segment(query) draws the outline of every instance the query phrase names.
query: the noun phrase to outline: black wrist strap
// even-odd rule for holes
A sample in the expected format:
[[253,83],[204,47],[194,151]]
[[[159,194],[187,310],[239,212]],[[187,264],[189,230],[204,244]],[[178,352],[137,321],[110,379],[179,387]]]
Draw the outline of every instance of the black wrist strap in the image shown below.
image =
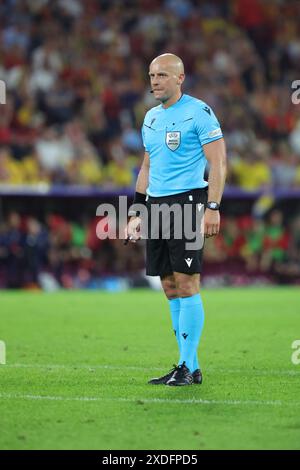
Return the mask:
[[[146,199],[147,195],[142,193],[136,192],[135,193],[135,194],[132,206],[131,207],[136,204],[138,204],[146,206]],[[137,218],[140,214],[140,211],[129,208],[128,215],[128,216],[132,217],[137,216]]]
[[133,204],[142,204],[146,205],[146,194],[145,194],[139,192],[135,192],[134,201],[133,199]]

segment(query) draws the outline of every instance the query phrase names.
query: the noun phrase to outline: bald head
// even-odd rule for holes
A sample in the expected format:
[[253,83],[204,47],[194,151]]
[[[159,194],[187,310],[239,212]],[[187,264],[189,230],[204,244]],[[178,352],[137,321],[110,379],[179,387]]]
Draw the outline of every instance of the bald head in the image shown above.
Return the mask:
[[181,86],[185,78],[183,62],[178,56],[170,53],[165,53],[155,58],[151,63],[149,69],[149,73],[152,90],[156,99],[162,102],[164,107],[170,106],[180,98],[181,94]]
[[165,53],[156,57],[151,63],[150,66],[159,65],[166,68],[171,71],[176,75],[179,76],[180,74],[184,74],[184,66],[182,61],[181,58],[173,54],[169,53]]

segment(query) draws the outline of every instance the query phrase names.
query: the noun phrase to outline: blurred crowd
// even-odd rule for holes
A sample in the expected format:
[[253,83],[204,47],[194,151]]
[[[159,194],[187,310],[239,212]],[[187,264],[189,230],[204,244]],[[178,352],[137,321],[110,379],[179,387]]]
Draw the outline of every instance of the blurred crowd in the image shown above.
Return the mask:
[[[122,188],[134,186],[143,155],[140,131],[145,112],[157,104],[150,93],[148,67],[153,57],[165,52],[175,53],[183,59],[186,71],[185,92],[204,100],[214,109],[222,125],[228,150],[228,171],[227,184],[249,190],[265,189],[264,195],[255,205],[256,216],[223,217],[221,235],[206,241],[204,278],[221,283],[241,284],[259,280],[300,283],[300,218],[296,216],[283,221],[283,212],[273,209],[272,189],[300,188],[300,104],[292,100],[293,82],[300,79],[300,0],[27,0],[0,0],[0,79],[5,81],[7,89],[6,104],[0,107],[0,185],[82,185],[100,188]],[[98,240],[96,233],[97,220],[84,215],[75,220],[53,213],[39,217],[7,212],[0,222],[0,287],[57,288],[100,287],[97,280],[113,276],[143,277],[144,257],[143,243],[124,248],[121,240]],[[300,90],[295,96],[300,101]]]
[[123,240],[100,240],[97,235],[97,225],[102,218],[83,218],[77,221],[70,220],[58,214],[48,214],[43,222],[32,216],[21,216],[16,212],[10,212],[6,218],[0,223],[0,288],[51,288],[95,288],[99,287],[98,280],[112,276],[129,276],[134,279],[144,267],[143,245],[135,247],[130,243],[124,250]]
[[221,274],[223,284],[229,283],[244,284],[250,282],[259,283],[291,283],[300,284],[300,216],[295,217],[288,221],[284,220],[284,213],[277,209],[273,209],[263,218],[259,218],[248,215],[236,217],[229,216],[222,219],[221,234],[208,240],[205,247],[204,255],[208,274]]
[[[128,187],[134,184],[143,153],[140,130],[145,111],[156,104],[149,92],[148,65],[155,56],[164,52],[172,52],[183,58],[186,70],[184,91],[202,99],[212,106],[220,120],[226,138],[229,160],[228,184],[247,189],[300,187],[300,105],[292,103],[292,82],[300,78],[300,2],[296,0],[122,0],[1,0],[0,5],[0,77],[7,84],[7,104],[0,109],[0,184],[40,184],[93,185],[99,187]],[[37,230],[36,221],[31,221],[28,230]],[[46,233],[41,236],[44,244],[47,238]]]
[[[0,224],[0,288],[31,288],[53,289],[62,287],[67,288],[95,288],[102,287],[101,282],[109,277],[126,277],[139,285],[147,285],[144,273],[144,242],[124,247],[122,240],[100,240],[97,236],[97,225],[101,219],[97,218],[83,218],[77,221],[69,220],[61,215],[49,213],[43,222],[32,216],[21,216],[15,212],[10,212]],[[223,217],[221,235],[207,240],[204,255],[205,266],[204,283],[208,280],[215,280],[217,285],[231,284],[242,285],[253,283],[289,283],[300,284],[300,215],[283,224],[283,213],[275,208],[262,220],[249,216]]]

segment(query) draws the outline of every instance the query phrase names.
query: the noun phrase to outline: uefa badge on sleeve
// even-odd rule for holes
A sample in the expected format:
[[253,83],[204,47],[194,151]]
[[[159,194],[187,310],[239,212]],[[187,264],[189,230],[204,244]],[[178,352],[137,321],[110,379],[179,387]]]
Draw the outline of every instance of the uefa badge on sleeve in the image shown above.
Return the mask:
[[181,132],[179,131],[174,131],[172,132],[167,132],[166,135],[166,144],[170,150],[174,151],[177,150],[180,145],[181,139]]

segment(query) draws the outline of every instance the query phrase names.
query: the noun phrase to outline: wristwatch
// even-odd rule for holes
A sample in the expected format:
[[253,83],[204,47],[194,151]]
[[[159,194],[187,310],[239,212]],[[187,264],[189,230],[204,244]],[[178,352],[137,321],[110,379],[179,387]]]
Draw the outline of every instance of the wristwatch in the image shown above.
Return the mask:
[[206,206],[208,209],[215,210],[219,210],[220,206],[220,204],[216,202],[210,201],[208,201]]

